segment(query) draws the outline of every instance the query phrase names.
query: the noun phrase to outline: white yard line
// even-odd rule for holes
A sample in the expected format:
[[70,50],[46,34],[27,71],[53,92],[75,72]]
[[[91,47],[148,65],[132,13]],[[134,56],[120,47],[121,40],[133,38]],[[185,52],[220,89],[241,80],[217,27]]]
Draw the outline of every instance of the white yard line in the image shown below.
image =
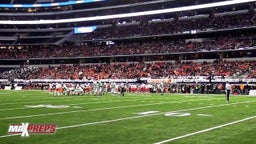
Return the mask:
[[[137,101],[138,99],[134,100],[124,100],[110,101],[95,101],[83,103],[79,103],[67,104],[64,105],[70,105],[72,106],[75,105],[92,104],[99,103],[97,104],[110,103],[120,102],[127,101]],[[0,111],[7,111],[18,110],[27,109],[31,109],[33,108],[24,107],[22,108],[12,108],[0,109]],[[46,104],[50,103],[51,105],[51,101],[47,101],[49,102]],[[38,105],[36,104],[29,104],[32,105]],[[56,105],[58,105],[57,103]]]
[[[0,98],[3,99],[7,97],[12,98],[16,98],[17,96],[20,97],[29,96],[34,97],[35,95],[35,93],[22,93],[18,92],[20,93],[15,93],[16,95],[15,96],[13,95],[14,93],[0,93]],[[45,97],[45,94],[44,96],[42,95],[40,96],[35,96],[38,97]],[[5,96],[6,95],[8,96]]]
[[[49,95],[35,96],[35,92],[34,94],[26,95],[20,94],[22,95],[16,96],[18,95],[14,96],[9,96],[1,97],[1,93],[0,96],[0,101],[6,101],[8,97],[8,100],[26,100],[43,98],[44,99],[56,99],[60,98],[67,99],[73,99],[73,98],[75,99],[84,98],[88,99],[93,98],[91,99],[96,98],[90,95],[76,96],[65,96]],[[125,98],[134,98],[139,96],[130,96],[130,95]],[[149,96],[151,97],[152,97],[154,96]],[[144,96],[147,97],[148,97],[148,96]],[[117,96],[119,96],[118,94]],[[108,95],[107,97],[109,97]]]
[[[33,95],[33,97],[28,97],[20,98],[20,96],[17,96],[12,98],[6,97],[5,99],[1,99],[0,102],[10,101],[11,99],[11,101],[14,100],[18,102],[26,101],[35,100],[42,100],[53,99],[51,100],[57,99],[55,100],[62,98],[60,99],[65,99],[69,98],[71,99],[70,97],[58,96],[39,96],[41,97]],[[83,97],[76,97],[76,99],[81,98]],[[22,95],[21,97],[23,97]]]
[[[160,112],[162,113],[157,113],[145,115],[129,117],[119,118],[120,119],[107,120],[95,122],[80,124],[66,126],[56,128],[58,129],[61,129],[74,128],[83,126],[99,124],[114,122],[118,121],[134,119],[145,117],[159,115],[167,113],[165,112]],[[221,105],[209,106],[200,107],[184,109],[173,111],[170,112],[184,112],[197,110],[202,109],[211,108],[227,106],[232,105],[232,104],[219,104]],[[241,102],[235,103],[234,104],[238,104],[251,103],[256,102],[256,101],[249,101],[245,102]]]
[[[52,102],[58,102],[67,101],[71,101],[71,99],[68,99],[64,100],[58,99],[51,101],[50,100],[49,98],[48,101],[45,101],[37,100],[33,101],[19,102],[5,103],[0,104],[0,106],[5,105],[10,105],[25,104],[30,104],[34,102],[36,103],[40,103],[49,102],[49,101]],[[80,99],[72,99],[72,101],[75,100],[82,100]]]
[[[21,93],[19,97],[18,95],[18,99],[17,98],[17,96],[13,97],[13,96],[8,97],[8,99],[13,98],[13,100],[28,100],[26,99],[30,98],[34,98],[32,99],[41,98],[47,98],[45,99],[50,98],[48,99],[52,98],[52,99],[56,98],[60,98],[60,97],[65,99],[67,98],[71,98],[67,96],[61,96],[49,95],[35,96],[35,93],[27,94],[28,93],[24,94]],[[158,97],[167,98],[173,94],[167,94],[163,96],[156,96],[155,94],[147,93],[128,93],[128,97],[127,95],[126,98],[137,98],[139,94],[143,94],[144,95],[139,97]],[[190,98],[195,97],[199,97],[197,98],[204,97],[209,97],[209,98],[213,96],[215,97],[216,96],[220,96],[218,95],[214,95],[208,94],[202,95],[204,94],[195,94],[197,95],[193,94],[194,95],[186,94],[174,94],[176,95],[188,97],[193,96]],[[93,98],[95,97],[81,96],[77,96],[79,97],[74,96],[75,99],[87,97],[85,98]],[[1,97],[2,94],[0,93],[0,101],[5,100],[6,100],[7,96],[3,97]],[[8,95],[11,93],[4,93],[4,95],[8,94]],[[47,92],[41,92],[44,93],[49,93]],[[119,96],[119,94],[115,95],[118,96]],[[20,97],[24,97],[25,98],[20,98]],[[25,96],[30,96],[28,97]]]
[[[99,101],[96,100],[91,102],[81,103],[63,104],[66,105],[72,105],[70,106],[78,105],[91,104],[95,104],[99,103],[97,104],[107,103],[111,103],[126,102],[142,100],[141,98],[134,99],[136,98],[129,100],[123,100],[107,101],[102,101],[100,98],[98,99]],[[32,108],[23,107],[21,108],[12,108],[0,109],[0,111],[5,111],[20,110],[26,109],[30,109]],[[158,100],[158,98],[144,98],[143,100],[147,99],[151,99]],[[53,101],[47,101],[47,104],[52,104],[51,102]],[[33,105],[37,105],[37,102],[36,104],[30,103],[28,104]],[[60,104],[58,103],[56,104],[54,105],[56,105]],[[40,103],[38,104],[42,104],[44,103]],[[159,100],[161,100],[160,97]]]
[[[80,127],[85,126],[100,124],[102,124],[114,122],[126,120],[136,119],[146,117],[159,115],[167,113],[165,112],[161,112],[163,113],[158,113],[146,115],[137,116],[127,117],[117,119],[109,120],[100,121],[88,123],[78,124],[66,126],[56,128],[58,129],[64,129]],[[217,105],[211,106],[213,105],[208,106],[192,108],[184,109],[173,111],[171,112],[184,112],[196,110],[202,109],[213,108],[219,107],[228,106],[236,104],[251,103],[256,102],[256,101],[248,101],[244,102],[240,102],[229,104],[223,104]],[[14,136],[21,135],[19,134],[14,134],[10,135],[4,135],[0,136],[0,138],[2,138]]]
[[14,136],[20,136],[22,134],[13,134],[9,135],[4,135],[0,136],[0,138],[2,138]]
[[[25,103],[31,104],[31,102],[49,102],[50,99],[51,101],[52,99],[52,102],[66,101],[88,99],[96,99],[95,102],[97,99],[95,98],[104,98],[105,96],[102,97],[98,97],[84,96],[69,96],[71,97],[63,96],[56,96],[52,97],[47,97],[44,99],[36,99],[32,100],[25,98],[29,101],[19,102],[14,102],[8,103],[4,103],[4,101],[0,101],[0,106],[3,105],[12,105],[23,104],[27,104]],[[169,99],[173,97],[167,96],[169,97],[152,96],[148,97],[150,96],[128,96],[124,98],[128,99],[132,99],[136,98],[141,99],[141,98],[150,99],[160,99],[165,98]],[[115,97],[115,98],[119,97],[122,98],[118,95],[116,96]],[[41,101],[43,100],[49,100],[48,101]],[[112,97],[110,96],[106,96],[107,97]],[[60,99],[57,99],[58,98]]]
[[[93,104],[97,103],[101,104],[106,103],[114,103],[123,102],[136,101],[142,99],[140,98],[136,99],[130,100],[125,100],[109,101],[104,101],[106,102],[99,101],[95,101],[83,103],[80,103],[66,104],[63,105],[72,105],[70,106],[78,105]],[[6,111],[21,110],[30,109],[32,108],[23,107],[21,108],[10,108],[0,109],[0,111]],[[143,98],[143,100],[146,99],[152,99],[156,100],[160,97],[156,98]],[[47,101],[47,104],[52,104],[51,102],[53,101]],[[60,102],[59,101],[61,102],[62,101],[60,100],[56,102]],[[36,105],[37,103],[34,104],[34,102],[33,105]],[[38,104],[42,104],[44,103],[40,103]],[[55,104],[55,105],[59,105],[57,104],[59,103]],[[28,103],[31,104],[32,104],[32,103]],[[216,99],[215,97],[214,99]],[[238,99],[237,97],[236,99]],[[208,99],[207,101],[209,101]],[[44,104],[46,104],[45,102]]]
[[169,142],[175,141],[176,140],[181,139],[195,135],[211,131],[213,130],[222,128],[228,126],[236,124],[256,118],[256,116],[252,116],[250,117],[249,117],[235,121],[224,124],[217,126],[202,130],[191,133],[184,135],[172,138],[158,142],[154,143],[155,144],[163,144]]
[[[131,101],[137,101],[141,99],[134,99],[132,100],[122,100],[108,101],[95,101],[83,103],[79,103],[67,104],[64,105],[68,105],[72,106],[76,105],[80,105],[91,104],[96,104],[111,103],[126,102],[131,102],[129,101],[133,102]],[[22,108],[12,108],[0,109],[0,111],[9,111],[16,110],[29,109],[33,109],[31,108],[24,107]],[[153,99],[151,98],[145,98],[148,99]],[[51,103],[51,101],[48,102]],[[34,105],[36,105],[35,103]],[[58,105],[57,103],[56,105]]]
[[[79,98],[96,98],[90,95],[76,96],[63,96],[49,95],[35,96],[35,93],[27,94],[25,94],[19,93],[19,96],[7,96],[1,97],[2,94],[0,94],[0,101],[2,100],[6,100],[6,98],[10,99],[11,98],[15,100],[17,100],[18,97],[20,101],[21,100],[25,100],[29,98],[61,98],[59,97],[64,98],[71,98],[71,97],[76,99]],[[138,95],[138,93],[128,93],[128,95],[124,97],[129,98],[134,98],[138,97]],[[158,97],[158,96],[151,94],[153,95],[151,95],[147,93],[140,93],[139,94],[143,94],[144,95],[139,97]],[[10,95],[10,93],[4,93],[4,95]],[[119,93],[118,95],[117,93],[115,97],[119,97]],[[170,96],[170,94],[166,95],[169,96]],[[109,97],[108,95],[107,97]],[[24,98],[21,98],[22,97]]]
[[[136,98],[138,99],[133,98],[132,100],[122,100],[110,101],[106,101],[104,102],[95,100],[95,101],[83,103],[79,103],[67,104],[63,104],[66,105],[72,105],[70,106],[77,105],[92,104],[97,103],[101,104],[102,103],[109,103],[122,102],[126,101],[124,102],[134,101],[141,100],[141,98]],[[23,107],[21,108],[9,108],[1,109],[0,107],[0,111],[6,111],[19,110],[30,109],[32,108]],[[54,104],[50,102],[53,102],[55,103],[55,101],[44,101],[47,103],[43,103],[44,102],[40,101],[41,103],[35,103],[35,104],[30,101],[31,102],[24,102],[25,105],[27,103],[31,105],[42,104]],[[149,97],[147,98],[143,98],[143,100],[150,99],[158,100],[159,98],[159,100],[163,99],[159,97],[151,98],[153,97]],[[69,101],[71,100],[56,100],[56,102]],[[11,104],[20,104],[18,103],[8,103]],[[235,99],[239,99],[241,98],[237,98]],[[58,102],[56,105],[59,104]],[[6,106],[8,104],[7,102]],[[215,97],[214,99],[216,99]]]
[[140,107],[154,105],[164,104],[179,103],[189,102],[198,101],[207,100],[205,99],[202,99],[200,100],[181,101],[175,101],[167,102],[153,103],[149,104],[133,105],[121,106],[115,107],[99,108],[95,109],[81,110],[71,111],[61,112],[49,113],[39,114],[23,116],[6,117],[4,117],[0,118],[0,120],[6,120],[17,119],[33,117],[46,116],[57,115],[73,113],[79,112],[83,112],[100,111],[105,110],[118,109],[125,108]]
[[[50,100],[51,100],[50,102],[58,102],[66,101],[81,100],[86,100],[88,97],[86,98],[84,97],[79,97],[72,99],[64,99],[64,100],[60,98],[65,98],[60,96],[59,98],[61,99],[52,99],[54,100],[49,99],[46,99],[44,100],[48,100],[48,101],[43,101],[39,100],[31,101],[31,100],[24,102],[19,102],[5,103],[1,103],[0,106],[3,105],[10,105],[25,104],[31,104],[33,102],[40,103],[49,102],[49,101]],[[148,99],[160,99],[160,97],[151,97],[149,98],[145,98]],[[96,97],[89,97],[90,98],[96,99],[95,100],[95,102],[100,99],[102,98],[100,96],[97,100]],[[140,98],[136,97],[139,99],[142,99]],[[83,98],[85,99],[80,99]],[[133,97],[132,99],[134,99]]]

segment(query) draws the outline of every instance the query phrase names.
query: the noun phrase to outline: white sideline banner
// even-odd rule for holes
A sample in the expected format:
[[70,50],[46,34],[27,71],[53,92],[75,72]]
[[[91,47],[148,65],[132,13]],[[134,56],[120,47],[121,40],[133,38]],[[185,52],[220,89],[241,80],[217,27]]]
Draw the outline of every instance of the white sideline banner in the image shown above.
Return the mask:
[[249,95],[256,96],[256,90],[250,90],[249,93]]
[[15,90],[22,90],[22,86],[17,86],[16,85]]
[[4,90],[11,90],[11,86],[5,86]]

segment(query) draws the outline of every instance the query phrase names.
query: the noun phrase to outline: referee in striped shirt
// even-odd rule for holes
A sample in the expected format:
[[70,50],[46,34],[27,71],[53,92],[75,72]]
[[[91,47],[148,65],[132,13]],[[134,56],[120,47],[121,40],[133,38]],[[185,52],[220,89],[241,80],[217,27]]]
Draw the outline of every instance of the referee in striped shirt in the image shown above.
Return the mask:
[[227,81],[225,85],[226,95],[226,102],[229,103],[229,95],[230,97],[231,86],[229,82]]

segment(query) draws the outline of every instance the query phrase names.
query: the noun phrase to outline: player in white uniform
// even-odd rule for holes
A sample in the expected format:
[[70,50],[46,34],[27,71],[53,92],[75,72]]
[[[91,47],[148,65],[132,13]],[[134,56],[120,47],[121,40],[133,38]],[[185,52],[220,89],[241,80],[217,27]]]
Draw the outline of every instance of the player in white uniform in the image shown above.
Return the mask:
[[103,84],[100,80],[98,83],[98,94],[96,95],[101,96],[102,96],[103,92]]
[[162,96],[164,93],[164,85],[162,81],[159,86],[161,94]]
[[77,83],[74,94],[77,95],[82,95],[83,94],[83,90],[81,86],[78,84]]
[[49,85],[48,92],[49,94],[53,94],[53,84],[51,82]]
[[113,81],[110,85],[111,91],[111,95],[113,95],[113,97],[116,93],[116,85]]
[[92,95],[94,95],[94,97],[97,93],[97,81],[93,81],[92,88]]
[[106,82],[104,83],[103,84],[103,93],[102,91],[103,95],[107,94],[108,90],[108,86]]
[[64,95],[69,95],[69,90],[66,84],[64,84],[63,87],[64,91]]
[[69,88],[69,95],[74,95],[75,88],[75,84],[71,84],[71,86]]
[[60,83],[56,83],[55,95],[59,95],[57,96],[61,95],[61,91],[60,93],[61,88],[61,84]]

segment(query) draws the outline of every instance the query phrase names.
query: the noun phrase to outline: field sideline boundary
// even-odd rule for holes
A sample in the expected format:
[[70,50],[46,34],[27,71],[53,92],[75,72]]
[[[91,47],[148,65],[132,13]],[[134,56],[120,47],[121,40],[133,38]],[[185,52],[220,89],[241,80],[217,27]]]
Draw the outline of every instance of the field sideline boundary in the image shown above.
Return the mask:
[[[39,100],[35,99],[35,101],[32,101],[37,103],[44,102],[49,102],[49,101],[50,100],[54,100],[50,102],[53,102],[65,101],[78,100],[83,100],[82,98],[84,98],[84,100],[87,99],[89,98],[94,100],[94,98],[96,103],[97,101],[97,100],[101,98],[104,98],[104,95],[103,97],[91,97],[87,96],[89,97],[85,96],[80,97],[78,96],[72,96],[68,97],[61,96],[57,97],[61,99],[44,99]],[[30,105],[31,101],[23,101],[19,102],[5,103],[0,104],[0,106],[7,105],[9,105],[24,104],[29,103]],[[149,96],[147,97],[143,97],[143,99],[157,99],[164,98],[164,97],[156,96]],[[136,96],[130,96],[126,97],[126,98],[134,100],[135,99],[142,99],[142,97]],[[170,99],[169,95],[168,97],[165,97],[166,98],[168,99],[169,97]],[[48,101],[41,101],[42,100],[48,100]],[[108,95],[107,97],[109,97]],[[117,95],[116,97],[118,97]],[[95,98],[99,98],[97,99]]]
[[[82,104],[82,105],[86,104],[90,104],[99,103],[99,104],[106,103],[116,103],[125,101],[126,102],[132,101],[143,100],[152,100],[150,99],[155,100],[162,100],[163,97],[146,97],[142,99],[140,98],[134,98],[129,100],[125,99],[127,100],[123,100],[107,101],[103,102],[101,101],[97,101],[97,100],[85,103],[77,103],[65,104],[68,105],[72,105],[70,106],[77,105]],[[27,108],[21,107],[23,108],[7,108],[1,109],[0,107],[0,111],[8,111],[17,110],[30,109],[32,108]],[[8,105],[21,104],[31,103],[31,101],[29,102],[13,103],[8,103],[0,104],[0,106],[4,105]],[[61,100],[57,101],[57,98],[56,101],[53,101],[54,103],[57,102],[70,101],[71,100]],[[242,99],[245,97],[239,97],[236,99]],[[199,98],[205,98],[207,97],[203,97],[199,96]],[[43,103],[41,103],[37,103],[35,104],[32,105],[41,104]],[[165,97],[165,99],[169,99],[169,97]],[[207,98],[210,100],[212,100],[212,98]],[[43,101],[39,101],[37,102],[41,102]],[[51,102],[53,102],[51,101],[49,102],[52,104]],[[59,103],[55,104],[57,105]],[[47,102],[49,101],[44,101]],[[81,100],[80,98],[79,100]]]
[[[153,98],[149,97],[151,98],[146,98],[140,99],[142,98],[137,98],[126,100],[128,99],[124,100],[120,100],[106,101],[97,101],[97,100],[89,102],[77,103],[65,104],[68,105],[72,105],[70,106],[78,105],[83,104],[81,105],[88,104],[100,104],[111,103],[126,102],[141,100],[152,100],[150,99],[154,100],[158,100],[158,99],[159,98],[159,100],[161,100],[160,97],[157,98]],[[21,107],[23,108],[10,108],[0,109],[0,111],[9,111],[16,110],[29,109],[33,109],[31,108],[27,108]],[[32,104],[32,105],[36,105],[37,103],[36,104]],[[55,104],[57,105],[60,103]],[[51,103],[51,101],[48,102]],[[60,102],[62,102],[61,100]],[[39,104],[41,104],[40,102]]]
[[[99,98],[106,97],[104,96],[100,97],[92,96],[54,96],[50,97],[47,97],[43,99],[35,99],[38,98],[38,97],[33,98],[34,100],[31,101],[35,102],[39,102],[39,104],[43,100],[53,100],[53,102],[66,101],[75,100],[92,99],[96,101],[97,101],[96,98],[97,98],[101,99]],[[20,101],[9,103],[0,103],[0,106],[5,105],[9,105],[22,104],[31,103],[30,97],[28,98],[24,98],[24,100],[29,100],[27,101],[21,101],[19,102]],[[163,98],[164,97],[156,96],[152,96],[154,95],[150,96],[149,95],[147,96],[142,96],[144,97],[142,98],[151,99]],[[137,98],[141,99],[142,97],[139,96],[127,96],[126,99],[128,98],[129,99],[133,99]],[[117,95],[118,96],[112,96],[115,97],[121,97]],[[164,98],[170,98],[170,96],[166,97]],[[0,102],[4,102],[5,101],[1,101],[0,99]],[[45,97],[43,96],[41,97],[39,98],[41,98]],[[44,102],[49,102],[47,101],[43,101]],[[107,97],[109,97],[109,96],[105,96]],[[5,98],[4,100],[6,100]],[[21,100],[23,100],[22,98]]]

